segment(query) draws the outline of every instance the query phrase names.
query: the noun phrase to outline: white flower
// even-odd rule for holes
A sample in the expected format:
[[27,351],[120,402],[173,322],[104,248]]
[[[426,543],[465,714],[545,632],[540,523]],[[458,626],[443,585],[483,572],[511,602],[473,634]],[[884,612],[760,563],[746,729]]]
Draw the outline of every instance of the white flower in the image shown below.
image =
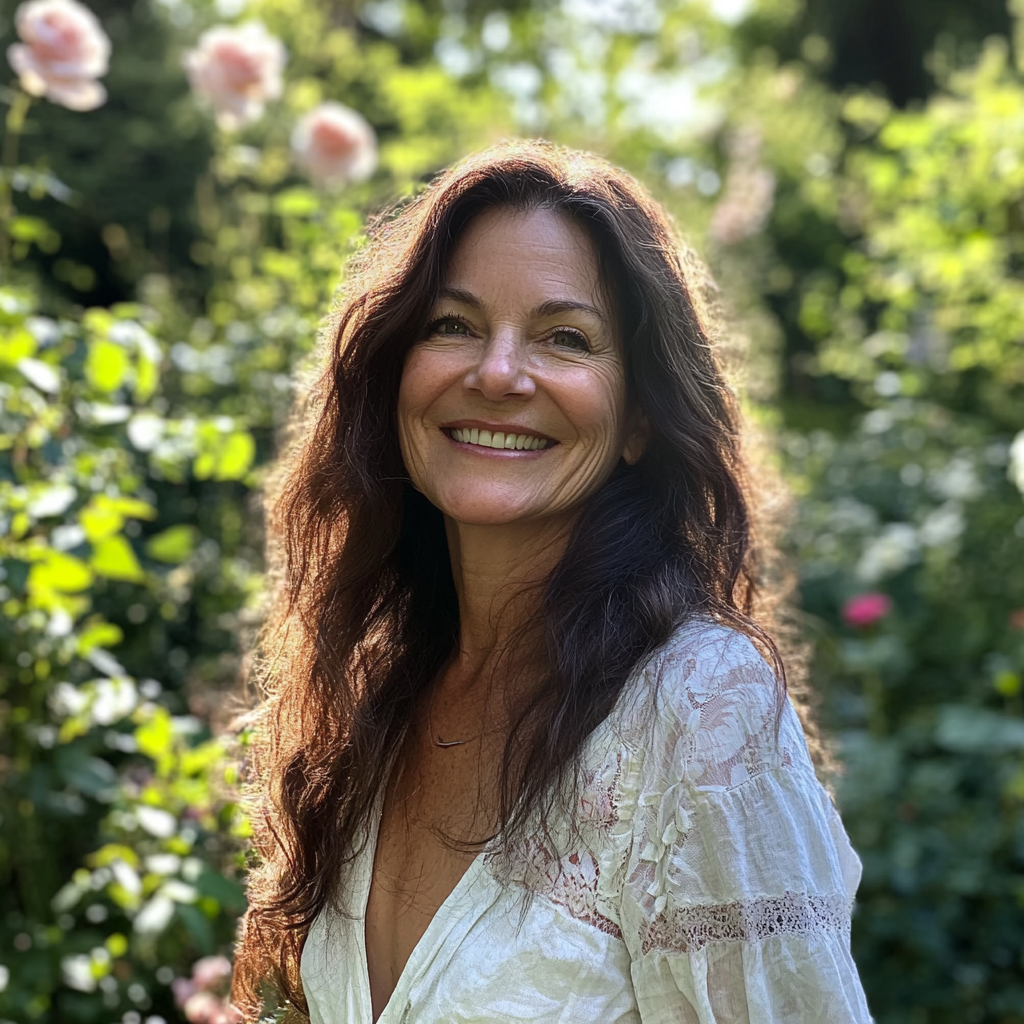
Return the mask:
[[978,498],[982,493],[983,489],[972,461],[964,455],[957,455],[941,470],[934,474],[929,482],[932,491],[940,497],[949,500],[969,501]]
[[1008,467],[1007,474],[1010,479],[1024,495],[1024,430],[1016,435],[1011,445],[1009,451]]
[[18,361],[17,368],[27,380],[39,390],[51,394],[55,394],[59,392],[61,384],[61,378],[58,370],[43,361],[27,357]]
[[856,570],[857,576],[866,582],[873,583],[886,576],[890,576],[904,569],[916,559],[919,549],[919,540],[917,531],[912,525],[905,523],[891,523],[884,526],[879,536],[872,539],[866,544]]
[[256,21],[237,27],[222,25],[213,27],[200,36],[197,48],[188,52],[183,59],[193,91],[211,105],[222,128],[232,130],[253,122],[262,116],[267,102],[280,97],[282,90],[281,73],[286,60],[286,51],[280,40],[268,34],[264,26]]
[[140,412],[130,419],[126,428],[129,441],[137,450],[145,452],[152,451],[163,437],[165,430],[165,423],[163,419],[154,413],[146,412]]
[[110,41],[92,12],[76,0],[30,0],[16,9],[15,24],[21,43],[8,47],[8,59],[25,91],[76,111],[92,110],[106,101],[106,89],[95,80],[107,72],[111,46]]
[[168,838],[175,833],[177,826],[177,819],[169,811],[147,805],[140,805],[135,808],[135,814],[141,827],[151,835],[157,838]]
[[950,501],[929,513],[922,524],[919,531],[921,543],[926,546],[940,546],[955,541],[964,531],[965,523],[962,507],[956,502]]
[[174,902],[164,894],[158,893],[144,905],[135,918],[133,924],[134,930],[141,934],[158,934],[164,931],[174,914],[175,908]]
[[28,505],[27,511],[35,518],[44,518],[58,516],[64,513],[77,498],[77,489],[69,484],[55,484],[34,496]]
[[316,183],[323,185],[340,185],[363,181],[373,173],[377,163],[377,146],[375,133],[370,124],[357,112],[339,103],[327,102],[315,108],[303,117],[294,130],[291,142],[296,161]]
[[64,984],[75,990],[88,993],[96,990],[97,982],[92,970],[92,960],[88,955],[83,954],[62,957],[61,966]]

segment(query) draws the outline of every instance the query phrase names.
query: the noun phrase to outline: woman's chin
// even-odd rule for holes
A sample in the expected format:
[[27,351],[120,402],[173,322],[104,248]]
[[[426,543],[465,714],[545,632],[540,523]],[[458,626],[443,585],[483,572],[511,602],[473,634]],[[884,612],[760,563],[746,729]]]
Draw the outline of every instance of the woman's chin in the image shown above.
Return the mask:
[[484,496],[464,496],[458,499],[434,501],[447,518],[458,525],[470,527],[508,527],[533,524],[540,528],[548,519],[560,519],[565,515],[553,509],[547,509],[531,502],[524,502],[521,495],[506,495],[499,494]]

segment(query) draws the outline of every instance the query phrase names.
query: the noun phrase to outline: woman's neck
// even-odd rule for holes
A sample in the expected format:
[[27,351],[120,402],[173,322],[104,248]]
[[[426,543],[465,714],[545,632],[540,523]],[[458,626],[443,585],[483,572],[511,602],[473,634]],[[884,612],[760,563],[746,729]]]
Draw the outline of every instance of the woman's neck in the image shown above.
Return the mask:
[[485,674],[512,645],[522,650],[522,630],[529,627],[543,597],[546,580],[564,552],[573,523],[567,520],[506,524],[495,526],[469,526],[448,520],[446,524],[453,577],[458,598],[460,619],[459,674]]

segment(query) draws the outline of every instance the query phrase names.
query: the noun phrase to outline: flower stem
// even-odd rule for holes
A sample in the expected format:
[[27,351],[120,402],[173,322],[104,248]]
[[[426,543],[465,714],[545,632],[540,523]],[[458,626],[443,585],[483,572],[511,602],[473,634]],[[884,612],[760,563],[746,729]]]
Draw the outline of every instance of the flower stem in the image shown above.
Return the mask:
[[18,157],[19,144],[27,113],[33,98],[21,90],[17,90],[14,95],[5,119],[5,133],[0,158],[0,277],[8,278],[11,262],[10,223],[14,210],[12,200],[12,180]]

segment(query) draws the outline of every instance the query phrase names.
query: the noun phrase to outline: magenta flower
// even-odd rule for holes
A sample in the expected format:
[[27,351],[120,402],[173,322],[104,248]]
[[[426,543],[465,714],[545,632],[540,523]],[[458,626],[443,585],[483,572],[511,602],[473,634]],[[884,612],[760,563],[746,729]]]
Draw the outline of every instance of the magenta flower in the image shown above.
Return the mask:
[[864,628],[873,624],[888,615],[892,607],[892,600],[888,595],[878,592],[870,592],[853,597],[846,602],[842,609],[842,616],[847,625],[857,628]]

